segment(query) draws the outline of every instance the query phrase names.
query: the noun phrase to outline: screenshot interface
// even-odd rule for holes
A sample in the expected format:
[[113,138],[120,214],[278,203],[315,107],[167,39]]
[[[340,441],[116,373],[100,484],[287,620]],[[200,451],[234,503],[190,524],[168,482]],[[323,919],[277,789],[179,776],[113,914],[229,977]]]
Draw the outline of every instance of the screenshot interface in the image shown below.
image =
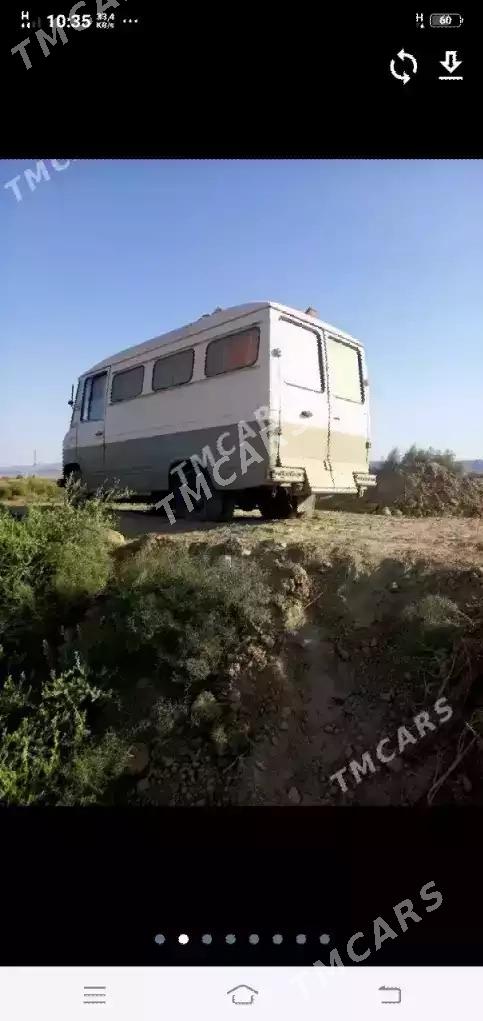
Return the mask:
[[127,1017],[314,1018],[336,1011],[345,1021],[452,1016],[473,1011],[482,987],[480,828],[483,805],[483,344],[483,159],[478,128],[479,22],[474,12],[408,8],[278,12],[168,8],[136,0],[88,0],[66,5],[10,0],[1,15],[7,86],[0,164],[0,815],[3,906],[0,930],[0,1009],[9,1019]]

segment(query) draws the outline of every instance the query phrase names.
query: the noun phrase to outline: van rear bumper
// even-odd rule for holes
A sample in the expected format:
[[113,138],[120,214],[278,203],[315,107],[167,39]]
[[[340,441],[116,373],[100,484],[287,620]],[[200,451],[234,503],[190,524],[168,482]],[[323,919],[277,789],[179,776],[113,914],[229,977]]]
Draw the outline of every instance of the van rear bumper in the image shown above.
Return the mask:
[[274,483],[284,483],[288,484],[297,482],[302,483],[305,481],[306,475],[305,470],[301,468],[302,469],[287,467],[275,467],[270,470],[269,475],[270,481]]
[[357,488],[366,488],[376,486],[377,482],[377,477],[375,474],[360,472],[354,472],[353,475],[354,481]]
[[[354,485],[345,487],[335,486],[335,491],[333,486],[326,487],[312,486],[310,488],[312,492],[346,492],[363,490],[377,485],[377,479],[376,475],[368,472],[356,472],[352,473]],[[301,468],[281,467],[271,468],[269,475],[269,479],[271,483],[278,483],[284,485],[307,483],[307,475],[305,469]]]

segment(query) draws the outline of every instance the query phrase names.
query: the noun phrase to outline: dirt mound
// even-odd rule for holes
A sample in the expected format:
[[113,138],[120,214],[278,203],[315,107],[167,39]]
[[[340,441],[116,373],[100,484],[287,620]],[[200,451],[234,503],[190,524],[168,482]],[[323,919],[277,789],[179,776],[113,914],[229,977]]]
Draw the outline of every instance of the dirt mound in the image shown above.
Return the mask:
[[474,517],[483,515],[483,485],[479,480],[464,476],[457,475],[436,462],[429,462],[409,468],[400,465],[389,471],[383,471],[378,475],[377,486],[367,494],[367,502],[382,508],[400,509],[403,513],[418,516],[444,515]]

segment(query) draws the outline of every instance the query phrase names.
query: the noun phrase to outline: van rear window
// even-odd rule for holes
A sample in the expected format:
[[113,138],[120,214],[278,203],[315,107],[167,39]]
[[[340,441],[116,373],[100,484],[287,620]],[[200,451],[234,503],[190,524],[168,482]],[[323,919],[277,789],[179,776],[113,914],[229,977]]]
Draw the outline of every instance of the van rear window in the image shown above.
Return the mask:
[[205,364],[205,375],[209,377],[254,365],[258,357],[260,332],[258,326],[245,331],[211,341],[207,346]]
[[331,393],[336,397],[355,402],[362,403],[364,399],[360,353],[358,349],[350,344],[327,337],[327,351],[329,386]]
[[144,370],[144,365],[139,365],[127,370],[114,374],[111,389],[111,401],[112,403],[129,399],[139,396],[143,390]]
[[156,391],[188,383],[192,379],[194,359],[194,349],[187,349],[161,358],[154,364],[152,380],[152,389]]

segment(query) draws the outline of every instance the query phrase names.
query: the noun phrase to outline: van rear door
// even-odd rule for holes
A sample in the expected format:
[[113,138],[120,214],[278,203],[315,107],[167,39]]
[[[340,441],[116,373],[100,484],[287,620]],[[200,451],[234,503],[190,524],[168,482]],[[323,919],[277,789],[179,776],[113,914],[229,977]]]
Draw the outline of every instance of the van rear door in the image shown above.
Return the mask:
[[321,333],[314,327],[303,325],[281,314],[272,335],[272,341],[280,351],[278,369],[274,358],[272,364],[274,373],[279,372],[280,416],[280,436],[279,459],[283,467],[304,468],[312,491],[333,492],[333,487],[328,456],[328,430],[329,422],[328,397],[325,381]]
[[366,388],[364,381],[365,371],[363,353],[357,345],[327,332],[325,337],[328,378],[330,425],[329,440],[329,458],[336,490],[355,490],[354,472],[368,473],[368,404]]

